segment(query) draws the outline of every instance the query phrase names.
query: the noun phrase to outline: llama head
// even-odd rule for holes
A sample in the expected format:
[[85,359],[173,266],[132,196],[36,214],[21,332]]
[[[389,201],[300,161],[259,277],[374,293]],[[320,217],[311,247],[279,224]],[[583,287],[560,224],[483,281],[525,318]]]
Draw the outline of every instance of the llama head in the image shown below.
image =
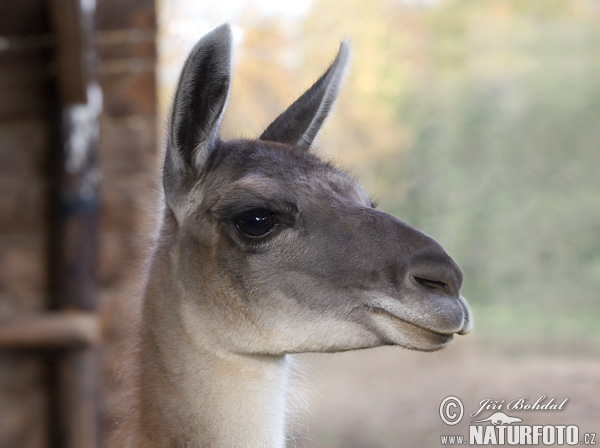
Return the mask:
[[469,308],[459,292],[462,281],[462,271],[433,239],[386,213],[375,209],[364,191],[351,176],[320,160],[310,152],[312,143],[336,99],[349,53],[349,45],[343,42],[334,62],[312,87],[270,124],[257,140],[221,140],[218,136],[219,124],[225,109],[231,82],[231,31],[225,24],[202,38],[192,50],[181,72],[170,117],[163,177],[167,220],[171,225],[170,256],[177,269],[177,288],[190,310],[188,322],[190,329],[196,326],[199,342],[207,338],[234,352],[266,355],[313,351],[331,352],[395,344],[418,350],[435,350],[444,347],[456,333],[468,333],[472,321]]

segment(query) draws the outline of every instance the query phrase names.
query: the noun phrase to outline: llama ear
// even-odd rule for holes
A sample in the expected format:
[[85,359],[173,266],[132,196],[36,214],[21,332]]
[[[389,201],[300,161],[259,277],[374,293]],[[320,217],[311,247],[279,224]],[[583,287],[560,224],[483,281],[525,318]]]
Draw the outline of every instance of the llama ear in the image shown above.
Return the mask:
[[350,47],[348,41],[342,41],[339,51],[334,61],[324,74],[299,98],[284,112],[275,119],[260,136],[260,140],[280,142],[297,146],[308,150],[327,117],[338,94],[343,76],[350,56]]
[[232,37],[229,25],[224,24],[201,38],[190,53],[181,71],[172,106],[169,122],[167,151],[165,161],[165,183],[170,179],[199,171],[214,148],[219,124],[225,108],[231,83],[231,65]]

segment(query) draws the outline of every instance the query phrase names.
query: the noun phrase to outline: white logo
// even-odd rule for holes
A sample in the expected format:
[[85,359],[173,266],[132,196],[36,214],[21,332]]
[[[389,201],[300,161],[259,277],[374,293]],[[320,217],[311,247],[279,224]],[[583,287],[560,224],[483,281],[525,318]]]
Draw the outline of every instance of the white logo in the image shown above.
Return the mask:
[[508,415],[504,413],[499,411],[494,413],[488,417],[483,419],[471,421],[471,423],[475,423],[488,422],[488,421],[494,425],[510,425],[510,424],[523,421],[521,418],[508,416]]
[[[561,412],[569,399],[557,400],[543,395],[533,402],[526,397],[521,397],[511,401],[486,399],[481,401],[475,411],[469,414],[470,419],[480,417],[476,420],[471,420],[468,426],[468,434],[440,435],[441,445],[520,445],[554,445],[558,446],[573,445],[596,445],[596,433],[580,431],[579,426],[572,424],[548,424],[544,425],[534,424],[524,424],[522,418],[508,415],[500,410],[506,410],[510,412]],[[464,414],[464,406],[460,399],[454,396],[448,396],[441,402],[439,410],[440,418],[446,425],[453,426],[459,424]],[[489,416],[482,418],[482,411],[493,412]]]
[[[439,411],[442,421],[446,424],[452,426],[458,424],[462,419],[464,413],[464,409],[463,404],[459,398],[452,396],[447,396],[441,403]],[[458,412],[456,411],[458,408]]]

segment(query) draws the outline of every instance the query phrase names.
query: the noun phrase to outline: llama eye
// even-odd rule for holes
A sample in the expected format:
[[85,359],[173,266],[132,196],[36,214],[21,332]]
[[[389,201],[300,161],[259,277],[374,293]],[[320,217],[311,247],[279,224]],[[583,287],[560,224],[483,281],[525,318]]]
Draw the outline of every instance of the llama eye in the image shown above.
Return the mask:
[[247,237],[256,238],[264,237],[265,236],[272,232],[279,222],[275,214],[269,211],[259,210],[253,210],[238,217],[235,221],[236,226],[239,231]]

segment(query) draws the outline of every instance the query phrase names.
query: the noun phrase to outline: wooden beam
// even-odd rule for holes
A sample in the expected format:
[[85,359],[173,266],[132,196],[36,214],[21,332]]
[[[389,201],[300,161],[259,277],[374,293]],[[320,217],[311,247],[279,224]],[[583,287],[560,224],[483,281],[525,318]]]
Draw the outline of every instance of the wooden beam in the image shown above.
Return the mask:
[[[52,256],[53,308],[66,312],[95,313],[97,308],[97,255],[99,210],[97,156],[98,117],[101,111],[102,97],[100,89],[93,79],[95,52],[92,42],[95,35],[93,2],[82,2],[78,0],[47,0],[53,30],[56,37],[56,49],[57,79],[61,112],[61,142],[54,160],[58,161],[55,174],[56,188],[53,241],[54,249]],[[52,405],[55,425],[53,443],[58,448],[96,448],[100,446],[99,361],[98,349],[93,344],[64,350],[57,364],[55,392]]]
[[27,349],[54,348],[71,349],[94,346],[100,343],[101,336],[100,325],[97,317],[94,313],[80,312],[54,312],[31,316],[21,316],[5,321],[0,321],[0,349]]
[[81,2],[77,0],[48,0],[48,5],[52,26],[55,36],[55,57],[59,91],[62,103],[66,105],[87,102],[87,88],[91,72],[89,50],[91,46],[90,37],[87,27],[85,14],[81,12]]

